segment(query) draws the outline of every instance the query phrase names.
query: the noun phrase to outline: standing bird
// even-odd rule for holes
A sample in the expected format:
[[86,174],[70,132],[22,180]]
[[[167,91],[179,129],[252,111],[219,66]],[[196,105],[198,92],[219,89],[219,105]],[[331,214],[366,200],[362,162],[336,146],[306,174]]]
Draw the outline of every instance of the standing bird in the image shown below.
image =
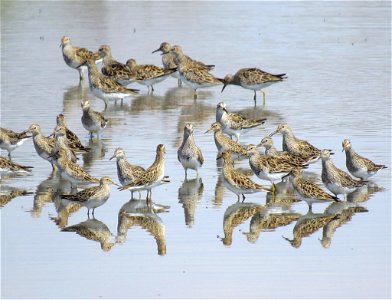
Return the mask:
[[253,128],[257,127],[265,123],[266,118],[258,119],[259,120],[248,119],[240,114],[227,111],[226,104],[223,102],[218,102],[216,110],[216,121],[220,123],[222,126],[223,131],[231,136],[236,136],[237,142],[239,142],[239,138],[241,134],[246,132]]
[[91,150],[90,148],[86,147],[84,147],[77,135],[68,128],[66,124],[65,118],[63,114],[59,114],[56,118],[57,125],[65,127],[66,133],[66,137],[69,145],[71,149],[77,152],[87,152]]
[[[313,163],[320,159],[321,150],[312,145],[308,142],[306,140],[302,140],[295,137],[290,127],[286,124],[280,124],[274,132],[273,132],[268,136],[272,137],[275,133],[281,133],[283,137],[282,144],[283,150],[288,152],[291,154],[298,155],[304,158],[309,158],[308,163]],[[330,150],[332,155],[332,150]]]
[[240,86],[246,89],[254,90],[254,97],[253,99],[256,107],[256,91],[260,90],[263,94],[263,106],[265,106],[265,91],[261,90],[275,83],[282,81],[286,78],[285,75],[287,74],[278,74],[274,75],[257,68],[244,68],[239,70],[233,75],[230,74],[226,75],[223,81],[223,87],[221,93],[227,85],[231,84]]
[[158,144],[156,151],[156,156],[155,160],[151,166],[138,178],[132,182],[124,186],[119,188],[119,190],[125,190],[127,189],[132,191],[136,191],[147,190],[147,195],[146,199],[151,208],[152,205],[152,188],[168,181],[164,174],[165,168],[165,152],[166,154],[165,148],[163,144]]
[[105,176],[99,180],[99,185],[97,186],[87,188],[72,195],[61,195],[61,198],[71,201],[76,202],[84,206],[88,209],[88,217],[91,208],[93,217],[94,215],[94,209],[102,205],[107,201],[110,196],[110,190],[109,183],[117,185],[116,183],[112,181],[109,177]]
[[[115,149],[113,156],[108,160],[111,160],[116,157],[117,173],[119,181],[123,186],[133,182],[142,176],[146,170],[143,167],[135,165],[130,164],[127,160],[123,148],[118,147],[120,148]],[[131,191],[132,195],[132,199],[133,197],[133,191]]]
[[55,140],[52,138],[46,137],[42,134],[40,125],[38,124],[31,124],[27,132],[30,132],[33,136],[33,143],[36,151],[39,156],[44,159],[51,163],[53,171],[55,168],[53,162],[53,158],[51,157],[53,149],[55,144]]
[[77,69],[79,73],[79,77],[81,81],[84,80],[84,72],[86,69],[85,67],[81,66],[85,61],[90,59],[96,64],[102,61],[102,57],[97,53],[92,52],[85,48],[81,48],[71,45],[71,39],[67,36],[62,36],[60,47],[62,47],[62,51],[64,60],[67,65],[73,69]]
[[325,149],[321,151],[322,167],[322,173],[321,177],[324,185],[336,196],[342,193],[346,199],[347,194],[351,193],[359,187],[363,186],[367,182],[360,180],[361,181],[355,180],[348,174],[344,171],[336,167],[330,158],[330,151]]
[[366,180],[370,177],[377,173],[380,169],[384,169],[388,166],[376,164],[370,160],[357,154],[352,148],[350,140],[346,139],[342,141],[343,150],[341,151],[345,151],[346,157],[346,166],[350,173],[354,176],[362,180]]
[[187,123],[184,127],[183,141],[177,152],[177,157],[179,161],[182,165],[185,171],[185,179],[187,179],[187,170],[190,169],[196,170],[197,174],[197,177],[199,177],[198,169],[203,165],[204,159],[202,153],[200,149],[196,144],[194,140],[193,131],[193,124]]
[[246,147],[247,155],[249,158],[249,164],[253,172],[261,179],[270,181],[272,184],[272,190],[274,193],[276,189],[274,181],[278,180],[282,180],[282,178],[290,173],[293,169],[300,168],[304,168],[307,166],[299,162],[296,164],[281,158],[268,155],[264,155],[260,154],[258,150],[256,145],[251,144]]
[[[162,52],[162,63],[165,69],[170,69],[178,67],[177,66],[175,53],[171,52],[172,47],[169,43],[165,42],[162,42],[159,48],[153,51],[152,53],[154,53],[160,51]],[[185,59],[191,64],[192,64],[198,68],[204,69],[208,71],[213,69],[216,65],[207,65],[199,61],[193,59],[186,55],[185,54]],[[180,88],[181,84],[181,80],[178,72],[176,72],[172,74],[173,77],[178,78],[178,85]]]
[[223,182],[226,187],[231,191],[237,195],[239,202],[240,198],[240,195],[242,195],[242,201],[246,200],[245,199],[245,194],[250,194],[262,191],[270,191],[270,189],[254,182],[244,174],[234,169],[234,163],[229,152],[223,152],[221,156],[223,159],[223,178],[224,178]]
[[71,183],[71,188],[75,188],[77,184],[90,183],[96,183],[100,180],[92,176],[84,169],[79,165],[71,161],[67,158],[66,151],[60,147],[60,150],[55,153],[51,155],[51,157],[58,168],[62,177],[67,180]]
[[17,148],[18,147],[22,145],[25,140],[31,137],[32,136],[28,136],[26,131],[24,131],[20,133],[15,132],[9,129],[3,128],[0,127],[0,148],[6,150],[7,150],[9,159],[11,159],[11,152]]
[[111,78],[104,75],[99,72],[95,64],[92,60],[88,60],[82,65],[86,65],[88,69],[89,84],[90,88],[94,95],[103,100],[105,104],[105,109],[107,108],[107,104],[110,99],[115,101],[120,100],[122,104],[125,97],[135,96],[138,95],[139,90],[131,89],[126,88],[116,81]]
[[289,162],[296,164],[309,164],[309,162],[314,160],[318,158],[318,155],[308,157],[304,157],[294,154],[292,154],[286,151],[278,151],[274,146],[273,141],[271,137],[268,136],[263,138],[257,146],[258,147],[264,147],[265,149],[265,155],[269,155],[278,157],[284,159],[285,159]]
[[309,180],[304,179],[301,175],[300,169],[293,169],[288,175],[290,179],[289,179],[292,184],[296,194],[300,199],[305,201],[308,205],[310,210],[313,203],[320,202],[327,202],[340,201],[339,198],[326,192],[320,187],[315,183]]
[[90,104],[88,100],[86,101],[81,103],[82,111],[83,109],[83,114],[81,118],[81,121],[83,126],[90,134],[90,139],[92,139],[93,133],[96,133],[98,138],[99,138],[99,132],[105,128],[106,128],[108,121],[100,112],[94,111],[90,109]]
[[102,74],[107,76],[123,85],[127,85],[135,81],[135,79],[133,75],[128,68],[126,64],[121,63],[113,59],[110,46],[106,45],[101,45],[98,52],[103,58],[103,65],[101,69]]
[[176,63],[178,68],[181,80],[186,84],[191,87],[194,91],[194,99],[198,98],[197,97],[197,88],[204,88],[222,84],[224,80],[217,78],[211,74],[204,68],[199,67],[188,60],[183,52],[181,47],[176,45],[171,50],[175,55],[176,59]]
[[149,93],[154,91],[153,85],[162,81],[172,74],[177,71],[177,67],[169,69],[162,68],[151,64],[138,65],[135,59],[128,59],[126,64],[131,73],[135,78],[136,82],[142,85],[147,85]]
[[52,155],[53,154],[61,149],[60,148],[64,149],[66,153],[68,159],[75,163],[76,163],[77,159],[75,152],[69,147],[67,138],[66,137],[66,131],[64,126],[56,126],[55,129],[54,133],[55,137],[55,143],[52,151]]
[[222,156],[221,155],[224,151],[228,151],[233,154],[238,154],[236,155],[246,157],[247,155],[246,149],[240,144],[234,141],[230,138],[228,136],[224,135],[221,124],[218,122],[214,122],[211,126],[205,133],[212,131],[214,132],[214,139],[216,146],[218,150],[218,156]]

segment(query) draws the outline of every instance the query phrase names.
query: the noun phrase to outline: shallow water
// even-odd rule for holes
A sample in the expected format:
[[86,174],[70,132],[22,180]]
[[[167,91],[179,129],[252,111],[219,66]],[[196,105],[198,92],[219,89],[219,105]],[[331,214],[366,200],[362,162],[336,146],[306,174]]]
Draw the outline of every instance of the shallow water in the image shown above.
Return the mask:
[[[109,160],[116,147],[123,147],[130,161],[146,167],[154,160],[156,144],[163,143],[167,148],[166,173],[171,179],[171,183],[153,189],[153,202],[171,207],[153,215],[134,206],[144,203],[128,202],[131,194],[112,189],[112,195],[106,204],[96,210],[92,226],[112,235],[109,242],[119,241],[110,247],[99,243],[59,229],[88,220],[85,208],[67,207],[56,196],[56,192],[68,191],[67,183],[52,175],[50,165],[37,156],[31,140],[13,152],[13,161],[35,166],[31,176],[1,178],[1,195],[16,189],[33,193],[2,201],[2,298],[312,298],[391,298],[391,204],[391,168],[390,4],[386,2],[114,2],[28,2],[2,1],[1,85],[1,126],[20,131],[37,121],[47,135],[54,129],[56,114],[64,113],[69,126],[94,151],[79,158],[80,164],[97,177],[108,175],[117,180],[115,162]],[[247,196],[244,204],[236,203],[236,196],[223,186],[212,134],[204,134],[215,118],[215,105],[222,100],[226,102],[229,110],[241,112],[252,117],[268,117],[264,129],[256,129],[240,138],[243,144],[255,143],[274,130],[279,123],[288,122],[298,137],[306,139],[321,148],[331,148],[336,153],[332,159],[339,168],[346,169],[340,142],[348,137],[358,152],[389,167],[374,176],[369,184],[349,197],[359,207],[354,211],[343,205],[313,204],[314,219],[327,215],[338,215],[294,247],[281,236],[292,240],[296,223],[307,214],[307,204],[301,201],[292,203],[290,186],[281,183],[275,204],[270,194],[260,193]],[[80,121],[82,99],[90,99],[95,110],[103,110],[103,102],[92,95],[85,84],[78,85],[78,73],[65,65],[58,44],[64,34],[71,36],[73,44],[96,50],[100,44],[111,44],[113,56],[122,62],[133,56],[138,62],[160,64],[160,55],[151,53],[164,41],[182,45],[185,52],[195,58],[217,66],[212,73],[220,77],[244,67],[256,66],[272,73],[288,73],[288,79],[267,89],[267,106],[262,110],[260,92],[257,107],[253,107],[253,92],[229,85],[221,95],[219,87],[200,90],[198,99],[194,102],[191,89],[177,87],[176,79],[170,78],[155,87],[154,96],[148,95],[144,86],[131,85],[141,89],[141,96],[125,100],[123,106],[110,103],[105,115],[111,121],[99,140],[90,141]],[[198,180],[191,170],[188,183],[176,156],[185,122],[193,122],[195,129],[195,139],[206,158]],[[320,182],[321,163],[315,163],[306,173]],[[287,218],[275,214],[264,220],[267,209],[284,210]],[[249,171],[247,161],[241,161],[237,166]],[[280,146],[281,136],[275,135],[274,142]]]

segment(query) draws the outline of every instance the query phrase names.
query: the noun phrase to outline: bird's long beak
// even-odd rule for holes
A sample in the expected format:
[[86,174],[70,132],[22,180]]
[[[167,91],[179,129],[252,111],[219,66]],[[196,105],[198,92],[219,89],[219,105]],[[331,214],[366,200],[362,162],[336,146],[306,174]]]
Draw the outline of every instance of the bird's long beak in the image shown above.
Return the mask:
[[277,133],[279,131],[277,130],[273,131],[273,132],[269,134],[269,137],[271,137]]
[[203,133],[205,134],[211,131],[212,129],[213,128],[209,128],[208,130]]
[[161,50],[159,47],[158,49],[157,49],[153,51],[152,50],[152,54],[157,52]]
[[122,185],[120,185],[115,182],[111,180],[110,180],[112,184],[116,185],[116,186],[120,187]]
[[218,156],[217,156],[216,160],[218,160],[222,158],[223,158],[222,154]]
[[221,92],[222,93],[223,92],[227,85],[226,81],[225,83],[224,81],[223,86]]
[[108,159],[111,160],[116,157],[114,156],[116,155],[113,155],[113,156]]

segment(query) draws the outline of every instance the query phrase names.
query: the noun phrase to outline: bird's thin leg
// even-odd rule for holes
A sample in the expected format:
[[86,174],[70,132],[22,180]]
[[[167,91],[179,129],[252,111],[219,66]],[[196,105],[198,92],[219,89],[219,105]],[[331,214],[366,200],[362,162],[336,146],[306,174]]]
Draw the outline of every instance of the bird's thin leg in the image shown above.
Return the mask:
[[254,102],[254,106],[256,106],[256,90],[254,90],[254,99],[253,97]]
[[181,79],[178,79],[178,87],[181,87],[182,86],[182,82]]
[[193,98],[196,99],[197,99],[197,91],[195,88],[194,91]]
[[243,198],[242,203],[243,203],[245,199],[245,195],[243,193],[242,196]]

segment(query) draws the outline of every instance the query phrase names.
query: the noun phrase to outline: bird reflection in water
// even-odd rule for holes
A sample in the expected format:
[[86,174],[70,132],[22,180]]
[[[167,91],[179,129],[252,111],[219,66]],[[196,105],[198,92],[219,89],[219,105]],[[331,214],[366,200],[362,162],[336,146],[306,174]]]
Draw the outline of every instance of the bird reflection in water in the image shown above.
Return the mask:
[[269,203],[259,211],[254,214],[251,219],[250,224],[250,232],[244,232],[247,238],[248,242],[252,243],[256,243],[262,231],[274,231],[276,228],[286,226],[300,218],[301,214],[297,213],[291,209],[290,205],[283,203],[276,202],[278,203]]
[[323,233],[321,241],[320,239],[321,245],[325,248],[329,248],[331,244],[332,238],[337,228],[351,221],[354,214],[359,213],[368,212],[368,210],[354,202],[348,201],[344,201],[340,202],[332,203],[325,209],[325,214],[332,214],[330,215],[336,214],[337,218],[331,219],[323,228]]
[[90,138],[88,146],[90,148],[89,152],[85,153],[82,154],[83,160],[83,168],[87,168],[91,167],[94,162],[98,160],[102,160],[105,156],[105,155],[108,150],[102,139],[97,139],[91,140]]
[[222,241],[224,245],[229,246],[232,244],[233,232],[236,227],[241,224],[254,215],[258,212],[262,210],[265,206],[259,204],[253,203],[247,203],[237,202],[227,208],[224,214],[223,225],[224,237]]
[[354,202],[359,203],[368,201],[371,197],[373,197],[375,193],[386,190],[382,187],[377,186],[376,184],[372,182],[368,182],[368,183],[358,188],[349,194],[347,196],[347,201],[350,202]]
[[151,207],[148,205],[146,200],[137,200],[133,199],[124,204],[119,211],[118,216],[117,238],[116,239],[117,243],[124,243],[127,237],[128,230],[136,226],[140,226],[152,235],[156,241],[157,245],[157,251],[158,255],[166,255],[166,247],[165,226],[161,218],[156,214],[160,212],[166,212],[170,206],[166,206],[153,203]]
[[1,187],[0,194],[0,208],[2,208],[14,199],[20,196],[32,195],[33,193],[28,191],[24,189],[20,189],[12,187],[2,185]]
[[97,219],[92,218],[78,224],[69,226],[62,229],[61,231],[66,232],[74,232],[81,236],[86,238],[86,239],[99,242],[102,250],[106,252],[111,250],[116,243],[111,241],[113,240],[112,235],[107,225]]
[[60,176],[56,176],[59,174],[54,171],[49,175],[47,179],[44,180],[39,184],[37,186],[34,197],[33,207],[30,211],[32,217],[36,218],[40,217],[42,212],[42,208],[48,203],[54,202],[55,195],[57,190],[63,188],[63,181]]
[[293,234],[294,238],[290,239],[285,237],[282,237],[289,242],[293,247],[298,248],[302,245],[302,239],[309,236],[323,227],[330,222],[330,221],[339,217],[337,214],[321,213],[313,213],[311,207],[309,207],[308,212],[304,215],[299,218],[296,223],[293,229]]
[[185,220],[185,224],[190,228],[194,225],[195,219],[195,210],[197,205],[202,197],[204,189],[204,187],[201,177],[188,180],[184,180],[183,184],[179,187],[178,194],[179,203],[181,203],[184,209]]

